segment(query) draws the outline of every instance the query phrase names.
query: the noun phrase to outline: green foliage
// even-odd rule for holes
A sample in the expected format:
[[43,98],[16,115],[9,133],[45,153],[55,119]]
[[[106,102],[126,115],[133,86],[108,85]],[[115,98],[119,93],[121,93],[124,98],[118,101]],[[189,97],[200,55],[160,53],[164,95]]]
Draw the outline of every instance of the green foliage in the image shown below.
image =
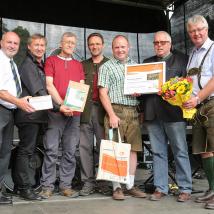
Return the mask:
[[16,55],[14,59],[18,66],[20,65],[26,56],[27,48],[27,41],[30,35],[29,31],[21,26],[17,26],[19,27],[16,27],[13,31],[17,33],[20,36],[21,40],[19,51],[17,55]]

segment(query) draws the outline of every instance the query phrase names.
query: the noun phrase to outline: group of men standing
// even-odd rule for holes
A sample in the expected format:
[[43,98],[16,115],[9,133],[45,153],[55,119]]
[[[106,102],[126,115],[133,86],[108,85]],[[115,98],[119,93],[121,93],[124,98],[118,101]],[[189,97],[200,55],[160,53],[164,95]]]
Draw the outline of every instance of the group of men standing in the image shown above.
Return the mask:
[[[155,191],[149,198],[153,201],[161,200],[168,192],[168,163],[167,152],[169,143],[173,153],[176,169],[176,179],[179,189],[178,202],[185,202],[190,199],[192,187],[191,170],[186,139],[186,123],[183,118],[180,108],[171,105],[155,94],[138,96],[138,94],[124,95],[123,91],[125,64],[132,64],[136,63],[128,57],[130,46],[128,39],[122,35],[115,36],[112,42],[112,50],[113,56],[109,59],[103,56],[104,40],[101,34],[93,33],[88,36],[87,42],[91,57],[81,63],[71,57],[78,38],[72,33],[68,32],[63,34],[60,42],[61,52],[56,56],[49,56],[44,64],[42,60],[44,55],[47,42],[43,35],[35,34],[28,39],[28,52],[26,58],[19,69],[19,74],[13,59],[18,50],[20,39],[14,32],[7,32],[2,36],[0,55],[0,165],[0,182],[1,186],[8,166],[12,141],[14,119],[19,131],[20,142],[18,147],[13,175],[15,189],[22,198],[29,200],[38,200],[49,198],[53,194],[56,177],[56,165],[58,158],[59,143],[62,148],[62,155],[59,168],[59,191],[61,195],[69,197],[85,196],[93,193],[98,185],[99,191],[105,194],[109,193],[109,184],[104,181],[97,183],[95,179],[95,169],[97,162],[93,152],[96,147],[98,153],[101,139],[108,138],[109,128],[119,129],[123,142],[131,144],[130,161],[130,175],[129,182],[124,190],[119,183],[112,182],[113,190],[112,197],[116,200],[125,200],[124,191],[131,196],[141,198],[147,198],[146,194],[134,186],[137,163],[137,152],[142,150],[142,144],[139,114],[135,107],[142,101],[144,122],[147,127],[153,153],[153,167]],[[214,209],[214,144],[213,140],[214,78],[214,44],[208,37],[208,25],[203,16],[195,15],[187,21],[187,31],[195,47],[189,59],[184,55],[172,49],[172,43],[170,35],[163,30],[154,34],[154,48],[156,55],[145,60],[144,63],[166,61],[166,81],[173,77],[191,75],[187,71],[194,67],[200,68],[197,74],[192,74],[194,88],[192,98],[182,105],[188,109],[196,107],[198,110],[193,122],[193,153],[202,154],[202,160],[209,184],[209,189],[204,196],[196,198],[196,202],[205,203],[205,208]],[[38,140],[38,136],[40,132],[44,133],[44,146],[45,152],[41,179],[42,191],[38,194],[33,191],[28,175],[29,161],[33,154]],[[89,93],[84,111],[81,115],[63,104],[68,84],[70,80],[90,85]],[[27,101],[30,96],[41,96],[51,94],[54,108],[49,111],[36,111]],[[79,193],[72,188],[71,183],[74,176],[76,165],[75,154],[78,144],[80,153],[82,188]],[[12,198],[1,191],[0,204],[6,204],[11,203]],[[114,139],[117,140],[117,132],[114,132]],[[96,139],[96,146],[93,140]]]

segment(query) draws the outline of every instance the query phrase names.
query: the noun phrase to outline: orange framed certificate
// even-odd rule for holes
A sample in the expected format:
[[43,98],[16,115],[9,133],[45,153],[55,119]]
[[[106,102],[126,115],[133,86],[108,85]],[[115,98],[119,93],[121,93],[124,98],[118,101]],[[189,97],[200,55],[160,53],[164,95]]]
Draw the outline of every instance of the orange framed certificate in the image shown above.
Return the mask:
[[165,62],[155,62],[153,63],[134,64],[132,65],[125,65],[125,73],[124,90],[124,94],[126,95],[130,95],[136,93],[144,94],[148,94],[157,93],[160,89],[161,85],[165,82]]
[[73,81],[69,81],[69,83],[66,94],[64,102],[64,104],[72,109],[72,110],[80,112],[83,112],[84,110],[85,105],[89,89],[89,85],[88,85],[81,83]]

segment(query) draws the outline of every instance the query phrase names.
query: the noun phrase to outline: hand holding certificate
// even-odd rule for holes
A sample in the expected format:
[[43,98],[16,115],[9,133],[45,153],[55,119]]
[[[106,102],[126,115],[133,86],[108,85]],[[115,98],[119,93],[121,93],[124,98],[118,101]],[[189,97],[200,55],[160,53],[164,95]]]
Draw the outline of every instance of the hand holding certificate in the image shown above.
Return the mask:
[[124,94],[129,95],[136,93],[142,94],[146,94],[157,93],[160,89],[161,85],[165,82],[165,62],[156,62],[154,63],[149,63],[130,65],[126,65],[125,70],[125,71]]
[[71,81],[70,80],[66,95],[64,102],[64,104],[72,109],[72,110],[80,112],[83,112],[85,105],[89,89],[89,85],[84,84],[82,83]]
[[33,97],[29,98],[29,102],[33,107],[34,109],[38,111],[39,110],[43,110],[52,109],[53,107],[52,100],[50,95],[46,95],[48,96],[43,96]]

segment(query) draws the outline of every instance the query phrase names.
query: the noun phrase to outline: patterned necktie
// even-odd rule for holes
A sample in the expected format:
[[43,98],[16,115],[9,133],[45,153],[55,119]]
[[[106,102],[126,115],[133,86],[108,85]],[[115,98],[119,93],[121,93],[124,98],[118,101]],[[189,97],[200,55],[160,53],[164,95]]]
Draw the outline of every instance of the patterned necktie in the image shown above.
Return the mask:
[[22,92],[21,86],[17,75],[13,60],[10,60],[11,68],[13,75],[13,77],[15,82],[17,94],[17,97],[21,97],[20,96]]

